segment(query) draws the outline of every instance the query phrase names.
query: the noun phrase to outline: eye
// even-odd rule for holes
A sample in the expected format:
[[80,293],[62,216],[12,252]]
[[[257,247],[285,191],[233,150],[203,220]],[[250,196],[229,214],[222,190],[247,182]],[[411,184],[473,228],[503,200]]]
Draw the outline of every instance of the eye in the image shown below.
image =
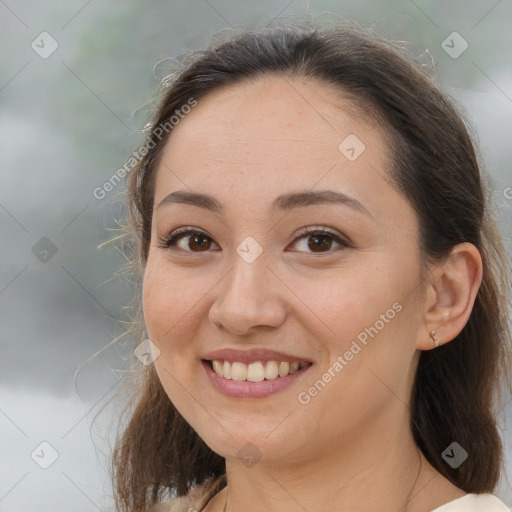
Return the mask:
[[[209,236],[202,232],[185,225],[159,240],[158,247],[165,249],[177,250],[178,249],[188,252],[205,252],[210,249],[213,241]],[[333,242],[342,248],[351,246],[348,242],[341,237],[338,233],[327,228],[318,228],[306,227],[299,230],[292,244],[298,245],[303,240],[310,239],[307,243],[303,245],[303,250],[298,252],[308,252],[308,248],[312,253],[331,253],[338,249],[331,250]]]
[[296,243],[303,240],[308,242],[302,244],[303,248],[309,249],[314,253],[331,253],[338,249],[331,250],[333,241],[341,247],[349,247],[349,243],[341,238],[341,237],[338,233],[327,228],[315,228],[308,227],[300,229],[297,235],[298,235],[295,239],[293,244],[301,245]]
[[[159,240],[158,247],[166,249],[174,249],[177,247],[182,250],[190,252],[205,252],[210,248],[212,240],[209,236],[201,232],[186,226],[174,230],[170,235],[166,236]],[[193,247],[200,248],[197,250],[193,249]],[[188,238],[190,241],[183,240]]]

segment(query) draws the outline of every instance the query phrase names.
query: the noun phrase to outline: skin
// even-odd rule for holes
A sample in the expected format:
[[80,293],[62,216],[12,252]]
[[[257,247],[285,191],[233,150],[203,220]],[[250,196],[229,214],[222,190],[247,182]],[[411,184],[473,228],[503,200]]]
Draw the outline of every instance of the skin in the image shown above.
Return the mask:
[[[154,364],[165,390],[183,416],[213,450],[226,458],[229,495],[227,511],[366,511],[377,507],[383,512],[431,510],[465,494],[434,470],[417,449],[410,430],[408,402],[420,351],[435,348],[428,333],[435,328],[441,345],[455,338],[468,320],[481,279],[482,265],[478,251],[470,244],[459,244],[445,263],[422,269],[418,243],[418,220],[409,202],[388,183],[388,144],[374,121],[355,114],[354,106],[334,88],[308,80],[267,75],[256,80],[210,93],[173,129],[156,176],[151,244],[143,282],[143,308],[149,336],[161,352]],[[275,349],[313,362],[313,366],[288,388],[269,397],[257,399],[228,398],[212,388],[199,363],[209,351],[222,348],[248,349],[256,347]],[[296,398],[318,380],[366,327],[372,326],[397,301],[403,309],[380,330],[306,406]],[[357,199],[369,211],[369,216],[345,205],[321,204],[283,212],[270,210],[271,203],[277,195],[305,190],[336,190]],[[224,205],[225,213],[213,213],[192,205],[170,204],[157,208],[161,200],[176,189],[211,194]],[[159,240],[178,227],[190,225],[210,238],[205,250],[197,247],[189,237],[182,238],[176,251],[159,247]],[[330,227],[350,242],[346,248],[331,240],[331,248],[316,249],[310,234],[294,241],[298,229]],[[249,235],[258,241],[264,252],[250,265],[234,249]],[[365,150],[352,162],[337,147],[351,133],[365,143]],[[259,459],[255,465],[247,465],[236,453],[249,442],[257,447]],[[207,504],[207,512],[222,511],[226,500],[225,488]]]

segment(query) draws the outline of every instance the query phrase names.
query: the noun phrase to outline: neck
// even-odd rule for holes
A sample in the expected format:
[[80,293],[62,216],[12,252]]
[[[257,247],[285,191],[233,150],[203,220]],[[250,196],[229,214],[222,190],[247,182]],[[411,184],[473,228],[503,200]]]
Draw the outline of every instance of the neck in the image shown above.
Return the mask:
[[227,459],[226,464],[228,491],[223,493],[226,504],[226,512],[241,510],[248,511],[265,510],[269,512],[295,512],[299,510],[321,510],[325,512],[361,512],[377,508],[382,512],[414,512],[419,509],[421,491],[436,474],[417,448],[406,422],[403,426],[377,430],[381,435],[375,436],[376,425],[368,432],[358,431],[357,438],[338,447],[329,446],[327,450],[315,457],[306,457],[302,461],[286,464],[259,463],[250,467],[235,459]]

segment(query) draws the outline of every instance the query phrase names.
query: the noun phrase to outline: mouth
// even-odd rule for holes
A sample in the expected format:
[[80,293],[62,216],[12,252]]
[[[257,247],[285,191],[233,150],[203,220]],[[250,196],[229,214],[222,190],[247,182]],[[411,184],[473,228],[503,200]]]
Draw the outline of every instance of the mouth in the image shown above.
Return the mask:
[[314,363],[298,355],[274,350],[266,347],[255,347],[243,350],[225,347],[203,355],[200,361],[209,383],[220,393],[231,398],[265,398],[291,387],[307,373]]
[[202,359],[201,364],[208,380],[213,387],[223,395],[233,399],[263,399],[279,393],[292,386],[313,366],[312,362],[296,360],[288,361],[283,361],[275,359],[269,360],[253,360],[246,362],[215,358],[217,359]]
[[230,361],[218,359],[212,360],[203,360],[219,377],[228,380],[253,382],[272,381],[278,379],[282,379],[308,368],[313,364],[307,361],[281,361],[275,360],[263,361],[255,361],[250,363],[246,363],[239,361]]

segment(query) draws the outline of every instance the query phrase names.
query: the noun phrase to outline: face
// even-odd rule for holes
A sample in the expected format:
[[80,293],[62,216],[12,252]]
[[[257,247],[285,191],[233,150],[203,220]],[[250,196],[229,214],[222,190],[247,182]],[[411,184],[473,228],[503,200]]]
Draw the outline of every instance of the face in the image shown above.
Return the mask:
[[[417,219],[408,201],[389,185],[387,142],[374,123],[355,113],[354,106],[334,89],[311,81],[268,76],[207,95],[173,130],[156,175],[151,241],[143,285],[143,306],[148,335],[160,352],[154,364],[167,395],[188,422],[214,451],[229,459],[252,458],[262,462],[296,462],[336,453],[374,431],[393,428],[404,419],[415,367],[422,300]],[[206,199],[184,194],[207,194]]]

